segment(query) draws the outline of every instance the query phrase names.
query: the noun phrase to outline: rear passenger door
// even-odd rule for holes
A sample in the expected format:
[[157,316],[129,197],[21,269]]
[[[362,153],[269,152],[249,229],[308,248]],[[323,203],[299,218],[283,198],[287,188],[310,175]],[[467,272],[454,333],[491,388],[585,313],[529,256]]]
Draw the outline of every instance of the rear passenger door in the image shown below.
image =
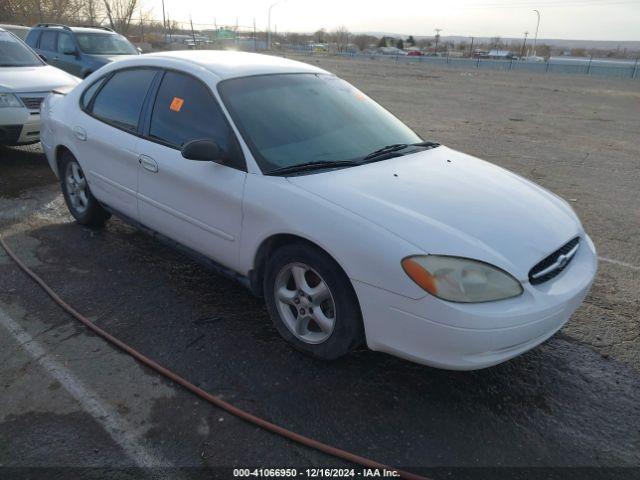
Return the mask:
[[89,86],[80,98],[83,111],[71,124],[75,150],[92,192],[97,199],[133,220],[138,220],[137,194],[138,186],[138,158],[137,149],[141,127],[141,113],[146,97],[159,70],[151,68],[129,68],[116,71],[101,78]]
[[[238,244],[241,229],[243,192],[246,175],[245,165],[235,136],[211,91],[203,82],[188,74],[174,71],[167,71],[162,78],[148,116],[148,122],[138,148],[140,154],[139,203],[140,220],[145,225],[230,268],[237,267]],[[181,148],[185,143],[197,139],[208,139],[214,141],[233,159],[225,164],[203,161],[188,160],[182,157]]]

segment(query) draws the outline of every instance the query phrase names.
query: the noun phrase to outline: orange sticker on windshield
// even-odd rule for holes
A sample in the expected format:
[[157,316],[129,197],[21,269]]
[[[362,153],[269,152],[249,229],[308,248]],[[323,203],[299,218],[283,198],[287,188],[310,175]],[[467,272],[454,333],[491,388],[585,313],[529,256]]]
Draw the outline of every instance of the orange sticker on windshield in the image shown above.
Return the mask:
[[184,99],[178,97],[174,97],[170,105],[170,110],[177,112],[179,112],[181,109],[184,103]]

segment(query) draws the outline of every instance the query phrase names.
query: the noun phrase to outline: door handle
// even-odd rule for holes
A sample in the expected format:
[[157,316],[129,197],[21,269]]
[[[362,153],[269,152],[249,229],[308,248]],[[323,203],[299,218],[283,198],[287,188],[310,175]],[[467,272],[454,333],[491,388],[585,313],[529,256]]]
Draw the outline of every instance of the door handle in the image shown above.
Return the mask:
[[73,131],[74,135],[78,140],[82,141],[86,141],[87,137],[86,131],[82,128],[77,126],[73,127]]
[[140,155],[138,159],[139,162],[142,167],[151,172],[156,173],[158,172],[158,165],[156,161],[152,158],[148,156],[144,155]]

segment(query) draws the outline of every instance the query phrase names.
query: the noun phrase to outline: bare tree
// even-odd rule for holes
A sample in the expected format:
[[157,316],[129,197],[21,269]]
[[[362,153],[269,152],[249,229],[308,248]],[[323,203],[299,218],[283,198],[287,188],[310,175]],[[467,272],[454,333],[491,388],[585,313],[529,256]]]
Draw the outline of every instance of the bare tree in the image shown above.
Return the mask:
[[99,0],[83,0],[81,6],[81,14],[86,18],[88,25],[100,25],[103,21],[105,17],[105,13],[103,3]]
[[317,43],[324,43],[326,40],[326,29],[322,28],[320,29],[314,33],[314,41]]
[[340,53],[347,51],[349,40],[350,33],[346,26],[342,25],[336,28],[332,33],[333,41],[335,42],[337,50]]
[[103,0],[106,12],[111,28],[124,35],[128,33],[130,27],[132,22],[133,15],[139,6],[139,0]]
[[359,34],[354,36],[352,42],[362,51],[374,46],[378,43],[378,39],[374,36],[363,34]]

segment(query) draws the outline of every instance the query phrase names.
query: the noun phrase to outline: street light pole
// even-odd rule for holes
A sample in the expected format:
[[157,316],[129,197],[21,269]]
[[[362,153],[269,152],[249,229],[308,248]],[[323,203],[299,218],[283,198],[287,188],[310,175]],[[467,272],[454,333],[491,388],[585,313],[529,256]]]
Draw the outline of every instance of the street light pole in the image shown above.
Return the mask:
[[440,31],[442,31],[442,29],[434,29],[435,33],[436,31],[435,40],[435,54],[437,57],[438,40],[439,42],[440,35]]
[[537,42],[538,32],[540,21],[540,13],[539,11],[534,9],[533,11],[537,14],[537,22],[534,40],[533,49],[533,55],[536,56],[536,46]]
[[271,12],[272,8],[282,2],[284,0],[280,0],[270,5],[268,9],[268,18],[267,39],[267,49],[270,50],[271,48]]

